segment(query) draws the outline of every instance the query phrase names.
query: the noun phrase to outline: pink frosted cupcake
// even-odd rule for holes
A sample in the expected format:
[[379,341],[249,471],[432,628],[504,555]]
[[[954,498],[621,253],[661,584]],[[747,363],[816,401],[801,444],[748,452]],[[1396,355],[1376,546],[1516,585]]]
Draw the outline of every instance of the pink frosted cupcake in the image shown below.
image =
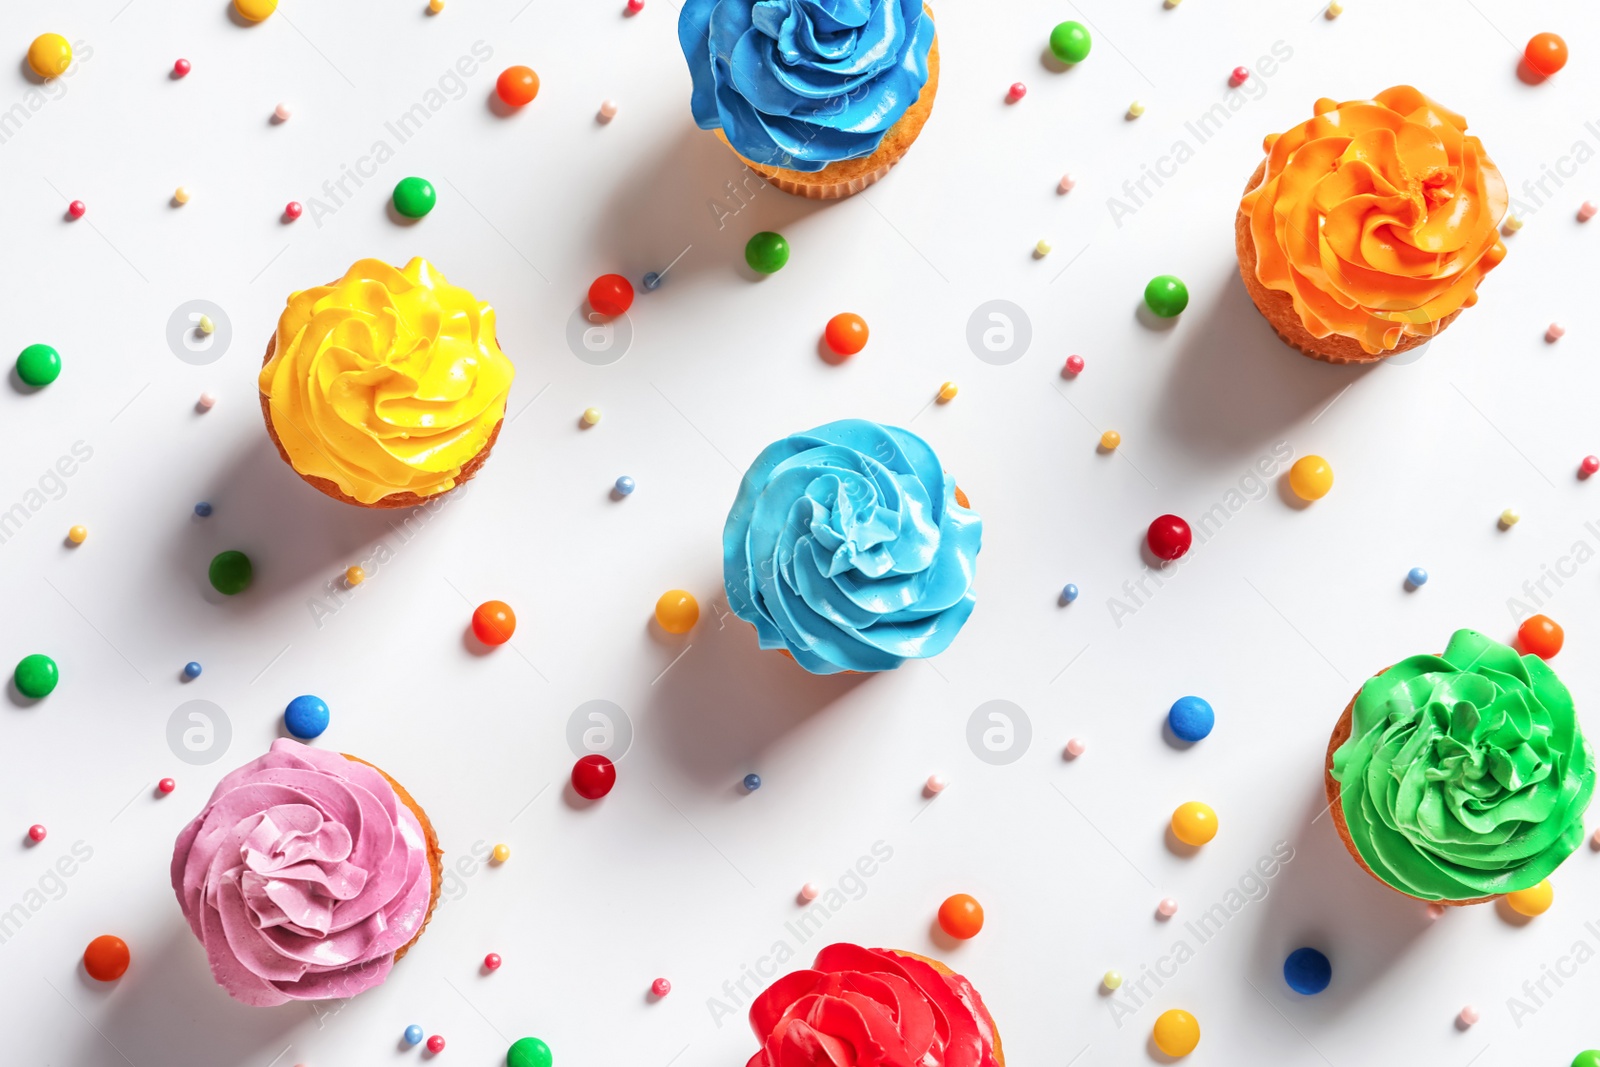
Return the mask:
[[172,884],[191,928],[204,946],[214,978],[233,998],[250,1005],[269,1006],[296,1000],[347,998],[383,983],[393,965],[421,935],[439,895],[441,868],[437,838],[426,815],[405,790],[385,773],[358,759],[279,738],[268,753],[223,777],[203,811],[178,835],[171,867]]

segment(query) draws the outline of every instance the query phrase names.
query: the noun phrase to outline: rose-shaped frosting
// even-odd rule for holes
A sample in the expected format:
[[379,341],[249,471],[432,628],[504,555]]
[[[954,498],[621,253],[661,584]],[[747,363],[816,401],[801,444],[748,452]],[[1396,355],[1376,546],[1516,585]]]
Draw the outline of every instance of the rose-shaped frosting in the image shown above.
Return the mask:
[[834,162],[872,155],[886,133],[916,101],[929,76],[928,57],[936,31],[920,0],[685,0],[680,13],[679,37],[693,77],[692,112],[701,129],[722,129],[734,149],[750,161],[796,171],[815,172]]
[[1475,303],[1477,284],[1506,254],[1497,229],[1509,203],[1504,180],[1476,137],[1465,136],[1466,120],[1409,86],[1397,86],[1368,101],[1316,101],[1314,118],[1264,142],[1268,156],[1263,182],[1244,196],[1241,208],[1249,217],[1258,259],[1256,273],[1263,286],[1288,293],[1306,330],[1319,339],[1336,334],[1354,339],[1372,356],[1393,349],[1404,336],[1432,336],[1448,316]]
[[425,833],[418,819],[379,771],[336,754],[279,738],[268,753],[223,777],[205,808],[178,836],[171,867],[172,884],[191,928],[204,945],[214,978],[236,999],[251,1005],[273,1005],[291,1001],[349,997],[385,981],[396,953],[420,931],[429,910],[433,882]]
[[1354,703],[1351,735],[1334,754],[1332,775],[1339,784],[1343,814],[1361,859],[1385,882],[1423,899],[1462,900],[1525,889],[1540,882],[1577,848],[1584,835],[1583,816],[1594,787],[1593,755],[1578,726],[1570,693],[1542,658],[1523,655],[1472,630],[1455,632],[1443,656],[1417,655],[1365,682]]
[[483,449],[503,416],[514,369],[496,342],[494,308],[448,282],[426,261],[415,257],[402,271],[372,258],[356,262],[339,281],[292,294],[278,324],[273,355],[259,374],[259,390],[269,399],[273,427],[294,468],[302,474],[331,480],[347,495],[365,504],[405,490],[424,497],[453,488],[462,468]]
[[751,1067],[998,1067],[993,1023],[978,994],[963,976],[942,974],[924,960],[890,950],[837,943],[820,951],[811,969],[797,971],[779,979],[751,1004],[748,1021],[763,1046],[747,1063]]
[[860,420],[843,420],[783,439],[763,450],[745,475],[724,529],[724,579],[730,606],[739,617],[755,625],[762,648],[783,648],[812,674],[892,670],[906,659],[932,656],[945,649],[973,611],[975,599],[971,589],[982,535],[981,518],[957,500],[957,489],[926,442],[907,431]]

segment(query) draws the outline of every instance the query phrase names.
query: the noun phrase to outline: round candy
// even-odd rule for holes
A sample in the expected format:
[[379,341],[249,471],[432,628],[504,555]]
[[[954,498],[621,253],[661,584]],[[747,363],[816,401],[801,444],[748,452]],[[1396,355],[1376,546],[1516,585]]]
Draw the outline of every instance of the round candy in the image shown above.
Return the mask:
[[[192,191],[186,186],[178,186],[173,193],[173,200],[180,205],[187,204],[192,197]],[[210,331],[205,328],[206,319],[202,315],[201,324],[202,332],[209,333]]]
[[1578,1054],[1571,1063],[1571,1067],[1600,1067],[1600,1050],[1586,1050]]
[[29,827],[28,836],[32,842],[37,843],[41,842],[47,837],[47,828],[41,824],[35,824]]
[[483,962],[484,968],[491,971],[497,970],[502,964],[502,959],[499,954],[490,952],[486,955]]
[[176,787],[176,783],[174,779],[167,777],[160,780],[157,786],[158,789],[163,795],[172,793]]
[[751,773],[744,776],[742,782],[743,786],[747,791],[752,792],[758,790],[762,784],[762,780],[758,774]]
[[348,567],[344,575],[345,581],[348,586],[353,587],[363,583],[367,576],[364,568],[357,565],[353,565]]
[[571,781],[576,793],[589,800],[597,800],[607,795],[616,784],[616,772],[614,763],[603,755],[592,754],[580,758],[575,764],[571,772]]
[[115,981],[126,972],[130,963],[130,953],[127,945],[122,939],[113,935],[102,935],[92,940],[85,949],[83,956],[84,968],[91,978],[103,982]]
[[1136,99],[1130,103],[1127,113],[1130,118],[1137,118],[1142,116],[1146,110],[1146,105],[1141,101]]
[[421,1042],[425,1036],[422,1027],[413,1023],[405,1029],[403,1036],[404,1041],[409,1045],[415,1045]]
[[1121,987],[1123,983],[1123,976],[1117,971],[1113,969],[1106,971],[1102,978],[1102,984],[1109,990],[1115,990]]
[[1065,751],[1068,756],[1075,759],[1083,754],[1086,750],[1086,742],[1079,738],[1070,738],[1065,747]]
[[494,846],[491,852],[491,858],[496,863],[505,863],[509,858],[511,853],[509,847],[503,843],[499,843]]
[[801,899],[808,901],[814,901],[820,894],[821,890],[815,883],[807,882],[801,887],[800,894]]
[[942,774],[935,773],[928,776],[923,786],[927,792],[931,794],[937,794],[942,793],[948,784],[947,780]]
[[1564,39],[1555,33],[1543,32],[1532,37],[1526,46],[1524,54],[1528,65],[1533,71],[1542,76],[1547,77],[1559,72],[1566,64],[1568,59],[1568,48]]
[[602,101],[598,113],[601,120],[605,122],[611,121],[618,114],[619,106],[615,100],[607,99]]
[[445,1039],[441,1036],[436,1034],[429,1037],[426,1044],[428,1051],[436,1055],[444,1050],[446,1044]]
[[1172,705],[1168,714],[1168,724],[1173,734],[1181,740],[1188,742],[1195,742],[1207,737],[1214,727],[1215,717],[1213,708],[1208,702],[1197,696],[1182,696]]
[[46,344],[33,344],[23,349],[18,356],[16,362],[16,372],[22,381],[31,386],[40,387],[50,384],[58,378],[61,370],[60,354],[52,347]]
[[324,701],[313,695],[302,695],[295,698],[287,705],[284,715],[285,727],[291,735],[302,740],[307,740],[317,737],[327,729],[330,721],[330,710]]
[[582,420],[585,425],[592,426],[598,424],[602,417],[602,413],[600,409],[595,407],[585,408],[585,410],[582,415]]
[[524,1037],[513,1043],[506,1054],[506,1067],[552,1067],[553,1055],[548,1045],[538,1038]]
[[512,107],[521,107],[531,102],[537,96],[540,86],[538,75],[529,66],[515,65],[505,69],[498,77],[496,83],[496,93],[505,104]]
[[1531,917],[1541,915],[1550,908],[1553,902],[1553,888],[1546,878],[1533,887],[1508,893],[1505,898],[1508,906],[1515,912],[1521,915]]
[[1419,587],[1426,584],[1429,579],[1429,575],[1427,571],[1420,567],[1414,567],[1407,573],[1407,583],[1414,587]]
[[947,403],[952,400],[958,395],[959,389],[955,383],[950,381],[946,381],[941,386],[937,394],[937,399],[942,403]]
[[651,992],[658,997],[665,997],[671,990],[671,984],[666,978],[656,978],[651,985]]
[[1072,355],[1067,358],[1065,368],[1068,373],[1075,376],[1081,373],[1085,366],[1085,361],[1080,355]]
[[420,177],[410,176],[400,180],[393,190],[392,199],[393,205],[398,214],[408,218],[420,218],[432,211],[436,203],[437,195],[431,183]]
[[599,277],[589,286],[588,299],[591,307],[597,314],[613,317],[623,314],[628,311],[634,300],[634,290],[630,282],[620,274],[607,274]]
[[690,631],[698,621],[699,611],[697,602],[693,595],[684,590],[674,589],[662,594],[655,606],[655,619],[662,629],[671,634],[684,634]]
[[1467,1005],[1462,1008],[1458,1014],[1458,1018],[1463,1025],[1469,1027],[1477,1023],[1481,1017],[1479,1012],[1473,1005]]
[[636,485],[634,479],[628,476],[622,476],[617,478],[614,487],[618,494],[625,496],[630,495],[635,491]]
[[186,76],[192,71],[192,64],[186,59],[181,58],[175,61],[173,68],[173,73],[175,77],[181,78]]
[[75,525],[69,528],[68,539],[72,544],[81,544],[86,540],[88,532],[86,527],[82,525]]
[[1066,602],[1070,603],[1076,600],[1080,594],[1079,588],[1075,584],[1069,583],[1062,589],[1062,597]]
[[1013,101],[1018,101],[1025,97],[1028,91],[1025,83],[1019,81],[1014,83],[1009,87],[1008,94],[1008,98]]
[[491,600],[479,605],[474,611],[471,622],[473,632],[479,640],[488,645],[500,645],[510,640],[516,629],[516,616],[508,604],[497,600]]
[[1163,898],[1158,904],[1157,913],[1165,918],[1170,918],[1175,915],[1178,909],[1178,904],[1176,900],[1172,898]]
[[274,13],[277,7],[278,0],[234,0],[234,6],[239,15],[249,21],[256,22],[262,21]]
[[1250,73],[1249,67],[1241,66],[1237,66],[1231,73],[1229,81],[1230,85],[1236,87],[1242,84],[1249,79]]
[[1192,544],[1192,532],[1188,523],[1180,517],[1172,514],[1161,515],[1151,523],[1147,532],[1147,543],[1152,553],[1161,560],[1170,561],[1180,558],[1188,551]]
[[662,274],[658,272],[651,271],[645,273],[642,278],[643,287],[648,291],[654,291],[660,287],[663,279]]
[[1581,463],[1580,468],[1581,473],[1585,476],[1590,476],[1600,471],[1600,456],[1590,455],[1584,458]]
[[284,216],[291,220],[299,219],[303,213],[303,205],[297,201],[291,201],[286,204],[284,211]]
[[1327,494],[1333,485],[1334,477],[1331,467],[1323,457],[1315,455],[1303,456],[1293,464],[1289,472],[1289,480],[1292,491],[1303,500],[1312,501],[1320,499]]
[[197,401],[199,408],[203,411],[208,411],[216,404],[216,396],[212,393],[207,391],[201,393]]
[[209,568],[209,580],[216,590],[225,595],[235,595],[245,590],[251,583],[253,576],[253,567],[249,558],[242,552],[235,550],[227,550],[216,555],[211,562]]
[[1200,1030],[1197,1020],[1190,1013],[1177,1009],[1172,1009],[1160,1014],[1153,1027],[1153,1038],[1160,1051],[1169,1056],[1176,1058],[1184,1057],[1194,1051],[1200,1040]]
[[1507,507],[1501,514],[1499,520],[1501,524],[1507,527],[1513,526],[1520,522],[1521,516],[1520,511],[1514,507]]
[[1178,840],[1188,845],[1199,846],[1206,844],[1215,837],[1218,827],[1216,812],[1206,804],[1196,801],[1190,801],[1179,806],[1174,812],[1171,818],[1171,827]]
[[1518,633],[1519,643],[1524,651],[1547,660],[1560,652],[1564,642],[1564,632],[1561,626],[1545,616],[1541,614],[1530,617],[1519,626]]
[[836,354],[850,356],[859,353],[865,346],[868,340],[869,332],[866,322],[859,315],[852,313],[840,313],[829,320],[826,326],[824,336],[826,344]]
[[787,241],[781,234],[769,230],[755,233],[748,241],[745,248],[745,259],[750,269],[763,274],[772,274],[783,268],[788,262],[790,255],[790,247]]
[[1053,244],[1048,240],[1042,238],[1036,242],[1035,250],[1035,254],[1041,258],[1049,255],[1053,250]]
[[1285,981],[1293,991],[1306,995],[1314,995],[1323,992],[1331,982],[1332,972],[1331,963],[1325,954],[1315,948],[1303,947],[1292,951],[1285,960],[1283,970]]
[[202,665],[194,661],[187,662],[182,670],[185,677],[191,679],[198,678],[202,672]]
[[981,931],[984,921],[984,913],[980,904],[969,894],[956,894],[947,898],[941,905],[938,911],[938,923],[945,933],[954,938],[965,940],[974,937]]
[[279,102],[274,109],[274,118],[281,123],[292,117],[292,110],[286,102]]
[[75,200],[69,203],[68,212],[69,216],[74,219],[82,218],[86,212],[86,204],[80,200]]
[[34,73],[42,79],[54,78],[64,73],[70,65],[73,54],[71,45],[65,37],[54,33],[44,33],[35,38],[30,45],[26,54],[27,63]]
[[1084,25],[1075,21],[1065,21],[1055,26],[1050,35],[1049,47],[1056,58],[1064,63],[1080,63],[1089,55],[1092,43],[1090,33]]
[[194,507],[194,512],[196,516],[204,518],[210,516],[213,511],[213,506],[208,502],[203,501],[197,503]]
[[1151,312],[1160,317],[1167,318],[1175,317],[1186,309],[1189,299],[1189,294],[1186,286],[1180,279],[1171,275],[1161,275],[1152,279],[1147,285],[1144,292],[1144,300]]
[[1101,448],[1108,451],[1114,450],[1121,444],[1121,437],[1120,433],[1114,430],[1107,430],[1101,435],[1099,444]]
[[37,699],[49,695],[56,687],[59,680],[59,671],[56,662],[48,656],[36,653],[25,656],[14,669],[13,681],[18,691],[26,697]]

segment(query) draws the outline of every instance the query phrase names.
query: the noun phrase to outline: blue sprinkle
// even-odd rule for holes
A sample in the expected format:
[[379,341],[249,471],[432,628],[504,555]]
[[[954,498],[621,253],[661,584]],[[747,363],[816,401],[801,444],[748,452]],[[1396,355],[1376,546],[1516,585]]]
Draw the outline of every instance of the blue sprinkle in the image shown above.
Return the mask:
[[1408,572],[1407,579],[1408,584],[1414,587],[1419,587],[1426,584],[1429,579],[1429,575],[1427,571],[1420,567],[1414,567]]
[[198,678],[202,672],[202,667],[200,663],[194,661],[190,661],[184,666],[183,670],[184,676],[190,679]]
[[646,290],[653,291],[659,288],[662,283],[662,279],[660,274],[652,271],[645,274],[642,280],[643,286]]
[[1169,709],[1168,724],[1175,736],[1186,742],[1195,742],[1207,737],[1214,727],[1215,719],[1214,710],[1208,702],[1198,696],[1185,696],[1178,699]]
[[307,740],[317,737],[327,729],[330,719],[330,712],[326,703],[316,696],[303,695],[295,698],[288,704],[284,716],[285,725],[289,733],[298,739]]
[[636,485],[634,479],[628,476],[620,476],[615,483],[615,488],[618,493],[625,496],[630,495],[634,492]]
[[761,787],[762,781],[759,775],[754,773],[750,773],[745,776],[743,780],[744,788],[748,791],[753,792]]
[[413,1024],[406,1027],[403,1037],[406,1045],[415,1045],[421,1043],[425,1035],[421,1026]]
[[201,501],[194,506],[194,513],[201,518],[208,517],[212,514],[213,508],[209,502]]
[[1069,583],[1063,588],[1062,595],[1065,601],[1069,603],[1075,601],[1079,595],[1079,588],[1074,584]]
[[1293,991],[1306,995],[1314,995],[1322,992],[1330,985],[1332,974],[1331,963],[1326,955],[1314,948],[1302,947],[1291,952],[1285,961],[1283,969],[1285,981]]

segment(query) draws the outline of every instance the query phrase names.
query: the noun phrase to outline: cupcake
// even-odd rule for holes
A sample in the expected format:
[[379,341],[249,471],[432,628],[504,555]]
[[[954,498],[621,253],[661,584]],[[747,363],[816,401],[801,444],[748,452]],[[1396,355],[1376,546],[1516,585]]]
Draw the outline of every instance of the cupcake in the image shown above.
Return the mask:
[[1005,1067],[999,1033],[981,998],[968,980],[937,961],[905,951],[867,948],[841,943],[821,949],[811,969],[793,972],[777,980],[750,1005],[749,1022],[762,1046],[745,1067],[918,1067],[929,1063],[943,1067]]
[[488,457],[502,424],[513,367],[496,342],[494,308],[448,282],[426,261],[416,257],[401,270],[374,259],[358,260],[339,281],[292,294],[269,343],[258,382],[267,430],[284,461],[317,490],[345,502],[373,508],[415,507],[471,478]]
[[1324,783],[1335,826],[1350,854],[1373,877],[1407,896],[1447,904],[1469,904],[1537,885],[1579,846],[1584,836],[1583,817],[1594,787],[1593,757],[1577,723],[1571,694],[1546,663],[1466,629],[1455,632],[1442,656],[1414,655],[1367,681],[1344,711],[1330,738]]
[[939,69],[933,14],[918,0],[685,0],[679,18],[679,38],[693,78],[692,112],[699,127],[713,131],[769,183],[786,192],[811,199],[832,200],[853,195],[885,176],[913,144],[932,111]]
[[889,671],[907,659],[931,657],[945,650],[968,619],[976,602],[972,588],[983,523],[925,441],[904,430],[861,420],[842,420],[781,440],[762,451],[744,477],[724,528],[724,581],[731,609],[755,627],[762,649],[781,649],[812,674]]
[[1236,243],[1241,275],[1255,305],[1285,342],[1308,356],[1334,363],[1370,363],[1427,342],[1477,301],[1477,285],[1506,255],[1497,229],[1509,203],[1504,180],[1476,137],[1466,136],[1467,120],[1408,86],[1397,86],[1372,99],[1337,103],[1325,98],[1315,102],[1313,119],[1263,141],[1267,156],[1251,178],[1236,217]]
[[214,979],[237,1001],[265,1007],[290,1001],[347,998],[378,985],[421,934],[439,897],[441,869],[437,838],[427,816],[408,793],[384,772],[354,757],[307,747],[291,739],[278,739],[267,753],[222,778],[205,808],[177,837],[170,878],[188,923],[205,948]]

